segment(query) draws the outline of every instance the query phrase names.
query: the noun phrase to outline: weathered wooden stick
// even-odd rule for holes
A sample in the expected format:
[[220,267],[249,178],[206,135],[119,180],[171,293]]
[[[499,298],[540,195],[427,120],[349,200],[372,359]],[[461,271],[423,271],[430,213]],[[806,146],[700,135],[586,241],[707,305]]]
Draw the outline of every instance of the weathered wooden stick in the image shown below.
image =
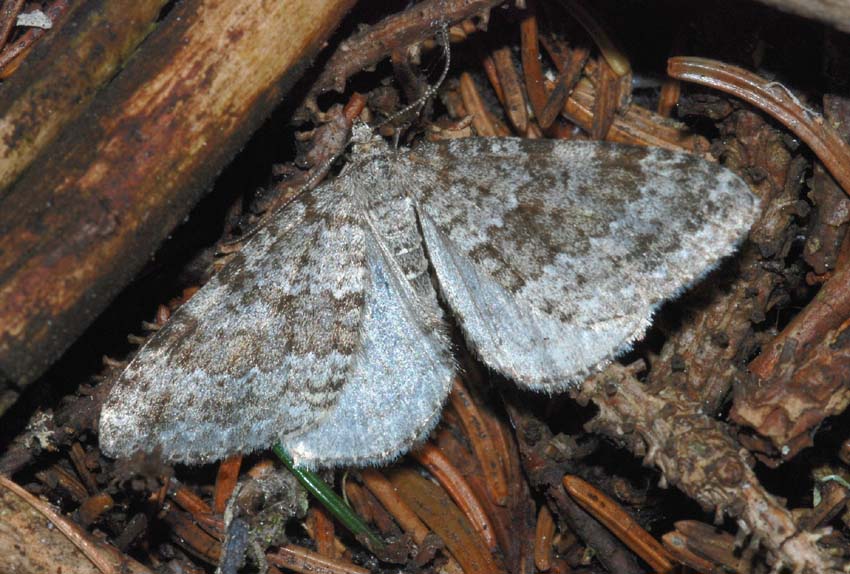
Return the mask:
[[67,15],[55,24],[57,28],[28,56],[27,63],[0,87],[0,193],[10,185],[67,123],[77,117],[88,105],[98,89],[114,76],[130,55],[150,32],[166,0],[142,0],[130,3],[111,2],[107,0],[89,0],[73,7]]
[[798,14],[805,17],[819,20],[829,24],[845,32],[850,32],[850,3],[832,0],[759,0],[762,2],[787,12]]
[[316,53],[355,0],[282,0],[260,3],[250,0],[187,0],[178,4],[125,68],[76,121],[72,122],[0,200],[0,377],[15,390],[35,379],[64,351],[138,271],[162,241],[185,216],[204,189],[264,119]]

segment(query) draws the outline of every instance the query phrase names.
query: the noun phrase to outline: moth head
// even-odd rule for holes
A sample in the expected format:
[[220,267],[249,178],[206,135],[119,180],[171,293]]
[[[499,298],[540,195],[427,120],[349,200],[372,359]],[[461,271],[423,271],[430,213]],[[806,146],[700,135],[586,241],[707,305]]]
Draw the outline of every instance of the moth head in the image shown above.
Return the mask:
[[373,140],[375,136],[371,127],[363,121],[356,120],[352,126],[351,135],[351,142],[356,145],[363,145],[367,144]]
[[385,141],[374,131],[376,130],[364,122],[357,120],[353,123],[351,130],[351,137],[349,141],[352,144],[354,155],[363,157],[375,155],[386,151],[387,145]]

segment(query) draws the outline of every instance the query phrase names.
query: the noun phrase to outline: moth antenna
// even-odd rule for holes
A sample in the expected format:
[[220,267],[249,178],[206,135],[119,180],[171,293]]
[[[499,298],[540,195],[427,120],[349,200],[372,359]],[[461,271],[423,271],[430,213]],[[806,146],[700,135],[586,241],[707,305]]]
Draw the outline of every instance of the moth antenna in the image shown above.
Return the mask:
[[444,21],[441,25],[438,36],[443,47],[444,51],[444,66],[440,76],[437,81],[426,89],[424,94],[415,101],[398,111],[377,125],[374,129],[376,131],[382,127],[393,122],[399,118],[416,109],[416,115],[418,115],[427,103],[437,92],[447,77],[451,64],[451,52],[450,48],[448,26]]

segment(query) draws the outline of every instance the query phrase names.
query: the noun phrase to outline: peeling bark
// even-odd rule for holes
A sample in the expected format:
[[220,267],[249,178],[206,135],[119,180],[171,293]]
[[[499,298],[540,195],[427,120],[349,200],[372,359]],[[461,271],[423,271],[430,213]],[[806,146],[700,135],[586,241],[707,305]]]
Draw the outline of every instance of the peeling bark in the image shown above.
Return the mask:
[[111,85],[78,120],[72,123],[38,161],[9,191],[0,204],[0,232],[3,246],[0,261],[0,378],[19,388],[37,378],[70,344],[132,278],[172,229],[183,219],[202,192],[279,101],[352,4],[354,0],[325,0],[321,2],[269,2],[196,0],[180,3]]

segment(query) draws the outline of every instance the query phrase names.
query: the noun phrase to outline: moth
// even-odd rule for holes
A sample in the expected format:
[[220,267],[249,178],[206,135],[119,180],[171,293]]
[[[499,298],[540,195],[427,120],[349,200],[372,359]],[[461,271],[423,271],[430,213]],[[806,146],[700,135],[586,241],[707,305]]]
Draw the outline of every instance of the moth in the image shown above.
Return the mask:
[[101,412],[100,431],[102,450],[115,457],[157,450],[168,460],[199,463],[269,447],[279,440],[300,466],[313,467],[377,464],[392,460],[426,437],[436,423],[456,372],[446,327],[451,314],[469,346],[484,364],[527,389],[551,394],[570,388],[617,357],[644,334],[658,305],[686,289],[737,247],[758,215],[759,203],[746,184],[729,170],[681,152],[597,142],[480,138],[424,143],[411,150],[391,148],[381,140],[362,138],[340,177],[298,197],[264,227],[142,348],[115,384]]

